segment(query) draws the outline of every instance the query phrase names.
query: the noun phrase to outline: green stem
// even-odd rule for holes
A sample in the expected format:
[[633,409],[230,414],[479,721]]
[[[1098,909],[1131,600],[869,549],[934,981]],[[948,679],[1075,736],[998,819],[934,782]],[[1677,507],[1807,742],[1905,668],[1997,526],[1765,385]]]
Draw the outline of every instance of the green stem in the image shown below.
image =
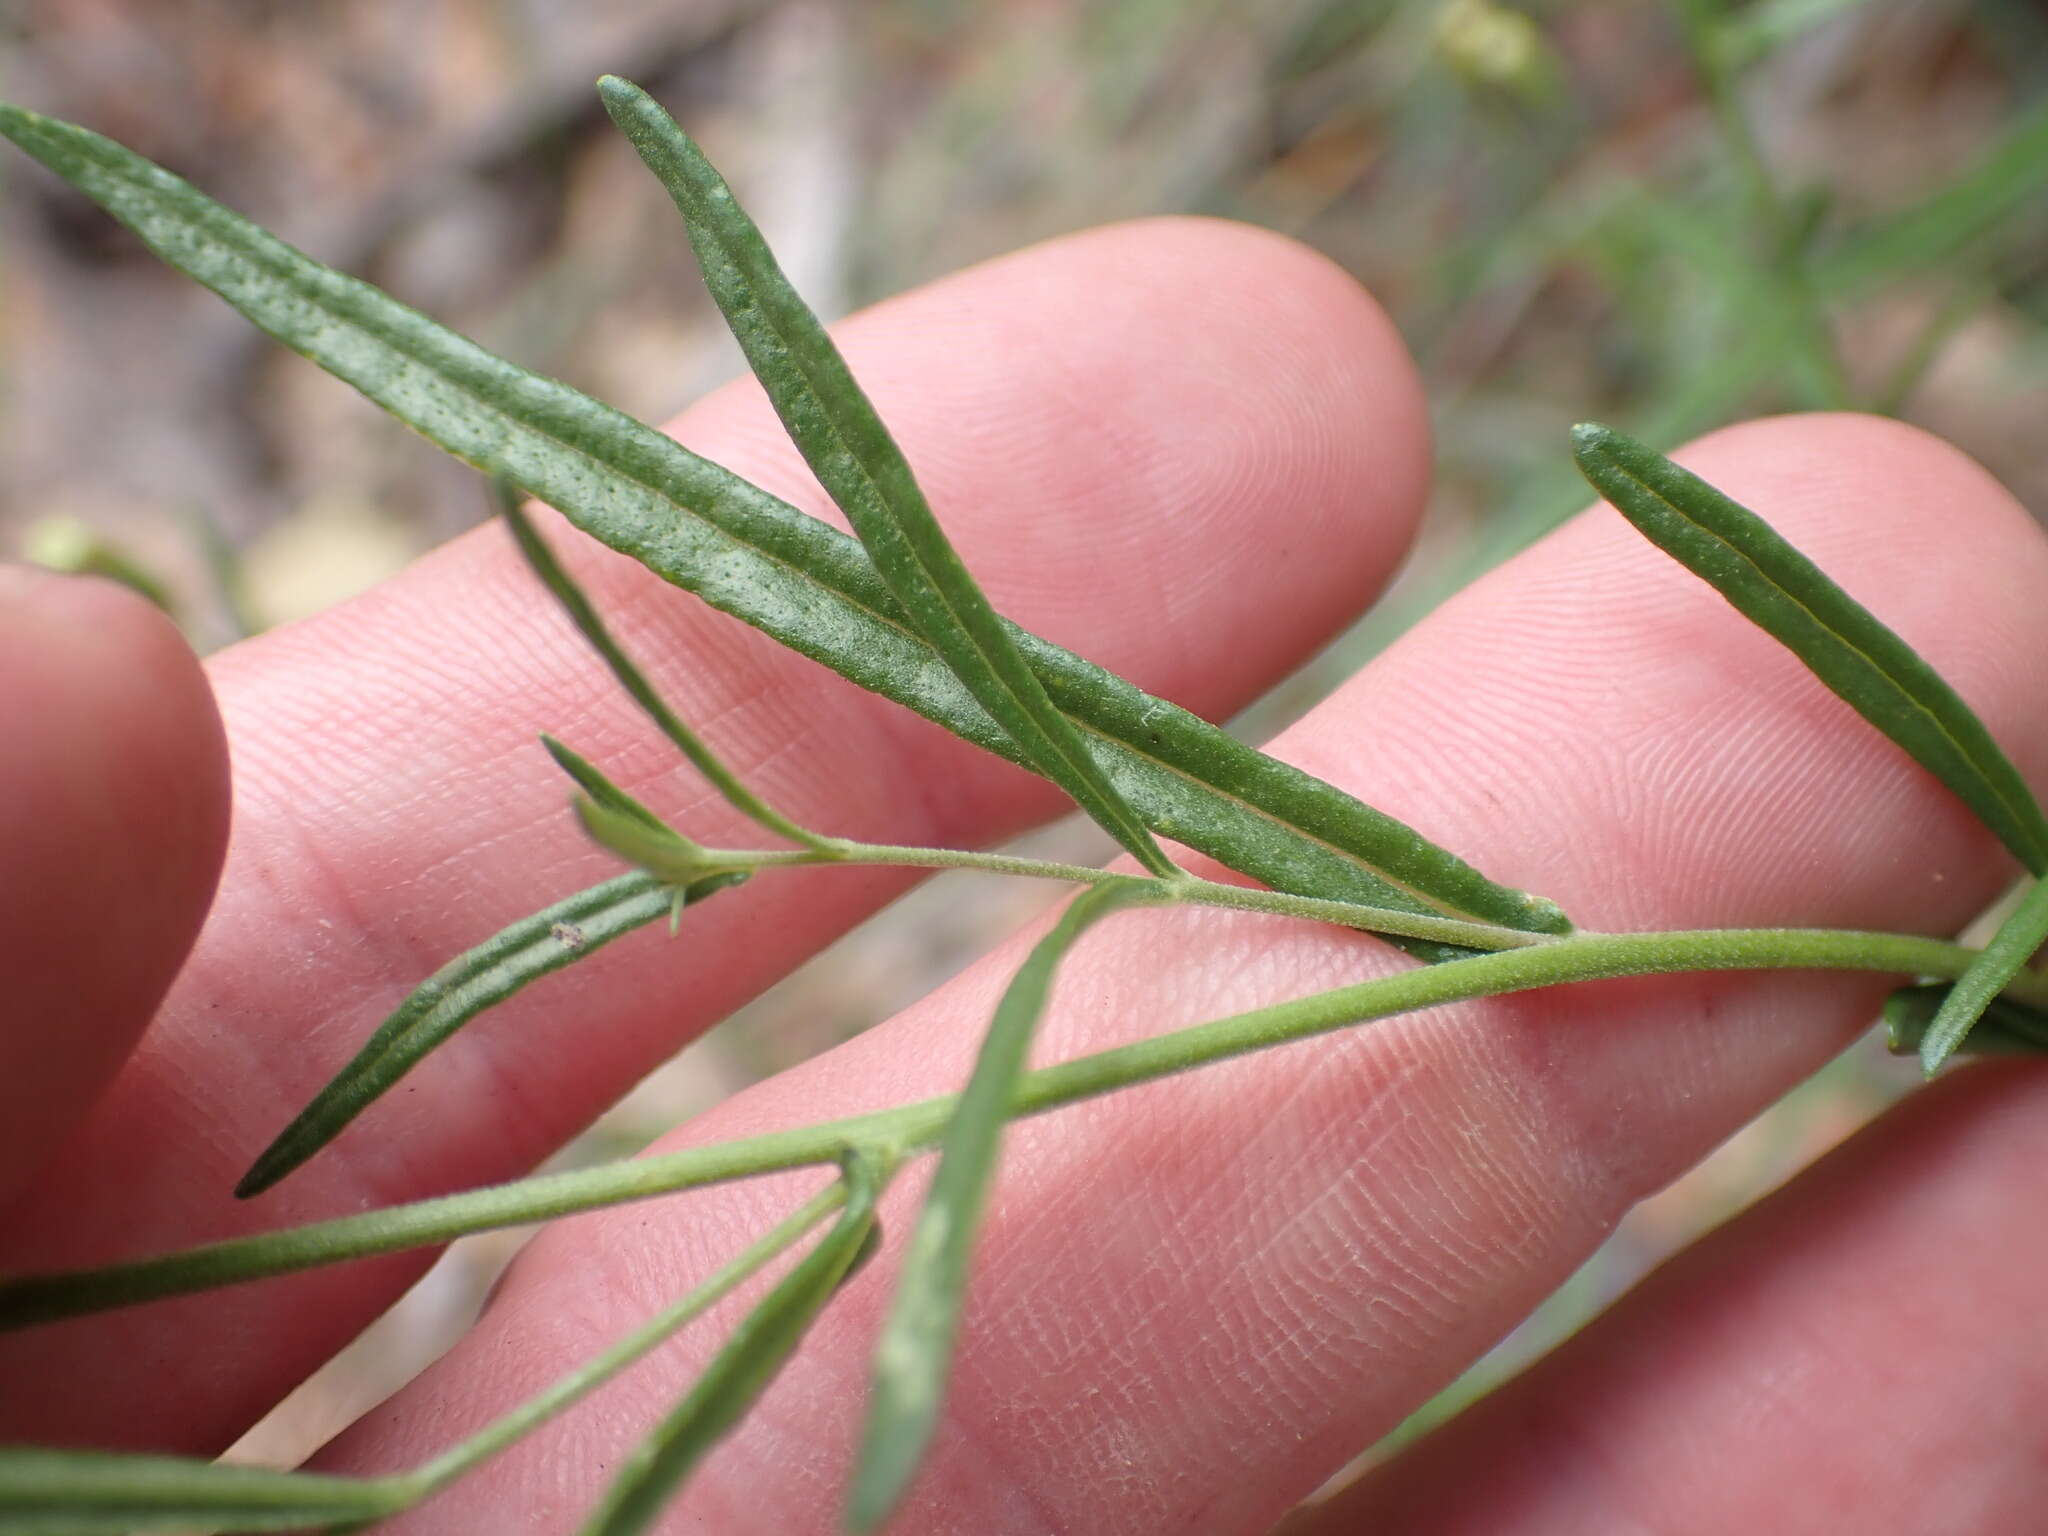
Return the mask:
[[1818,406],[1825,409],[1850,409],[1854,403],[1825,308],[1806,259],[1804,232],[1795,225],[1774,182],[1741,102],[1722,33],[1720,0],[1680,0],[1677,7],[1688,48],[1712,112],[1750,203],[1751,215],[1772,254],[1772,264],[1800,321],[1800,351]]
[[639,1360],[687,1324],[702,1315],[795,1244],[846,1201],[846,1186],[843,1178],[831,1184],[687,1294],[651,1318],[602,1353],[458,1445],[411,1472],[395,1478],[413,1503],[441,1490]]
[[[966,869],[1100,886],[1124,883],[1155,885],[1168,901],[1314,920],[1381,934],[1440,942],[1485,952],[1555,942],[1557,936],[1472,921],[1222,883],[1183,873],[1163,879],[1081,865],[964,850],[848,842],[830,851],[693,849],[688,876],[779,867],[890,866],[942,869]],[[685,872],[653,869],[658,878],[670,878]]]
[[[12,1328],[442,1242],[471,1232],[517,1225],[840,1158],[852,1147],[896,1156],[934,1146],[957,1102],[949,1096],[849,1118],[673,1153],[550,1175],[88,1271],[22,1277],[0,1282],[0,1328]],[[1842,930],[1726,929],[1624,934],[1587,933],[1423,967],[1180,1030],[1035,1071],[1020,1080],[1015,1112],[1028,1115],[1369,1020],[1476,998],[1570,983],[1643,974],[1740,970],[1838,970],[1955,979],[1967,973],[1979,950],[1919,936]],[[2048,976],[2026,969],[2005,991],[2017,1000],[2048,1008]]]

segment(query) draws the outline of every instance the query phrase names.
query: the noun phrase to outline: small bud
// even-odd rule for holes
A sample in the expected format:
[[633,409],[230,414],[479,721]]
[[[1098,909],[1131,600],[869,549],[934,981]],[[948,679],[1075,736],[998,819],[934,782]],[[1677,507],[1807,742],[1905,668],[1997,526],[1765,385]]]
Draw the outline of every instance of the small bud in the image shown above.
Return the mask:
[[1534,20],[1522,12],[1485,0],[1447,0],[1437,20],[1437,48],[1451,69],[1470,84],[1511,95],[1530,105],[1546,104],[1556,96],[1559,73],[1555,56]]

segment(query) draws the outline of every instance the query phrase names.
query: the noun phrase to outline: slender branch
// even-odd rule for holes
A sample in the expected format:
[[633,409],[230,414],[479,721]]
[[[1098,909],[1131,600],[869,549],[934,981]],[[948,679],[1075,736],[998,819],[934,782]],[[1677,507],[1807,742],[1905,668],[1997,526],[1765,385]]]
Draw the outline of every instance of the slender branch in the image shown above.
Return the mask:
[[592,1359],[443,1454],[398,1479],[415,1502],[452,1483],[648,1354],[688,1323],[701,1316],[804,1237],[845,1202],[847,1191],[843,1178],[832,1183],[695,1288]]
[[[935,1145],[957,1102],[951,1095],[869,1114],[672,1153],[550,1175],[87,1271],[0,1280],[0,1329],[8,1329],[445,1241],[472,1232],[536,1221],[772,1172],[835,1161],[855,1147],[897,1156]],[[1034,1114],[1241,1055],[1392,1015],[1476,998],[1569,983],[1644,974],[1740,970],[1835,970],[1954,979],[1966,973],[1979,950],[1921,936],[1841,930],[1727,929],[1623,934],[1588,933],[1396,973],[1291,1002],[1220,1019],[1035,1071],[1020,1080],[1016,1113]],[[2006,989],[2009,996],[2048,1007],[2048,977],[2028,969]]]
[[[708,873],[783,867],[888,866],[940,869],[969,869],[1097,886],[1125,883],[1157,885],[1169,901],[1326,922],[1366,932],[1439,942],[1485,952],[1555,942],[1558,936],[1467,920],[1222,883],[1183,873],[1170,877],[1151,877],[1081,865],[964,850],[844,841],[830,851],[691,849],[688,877],[697,879]],[[652,869],[660,879],[683,872]]]

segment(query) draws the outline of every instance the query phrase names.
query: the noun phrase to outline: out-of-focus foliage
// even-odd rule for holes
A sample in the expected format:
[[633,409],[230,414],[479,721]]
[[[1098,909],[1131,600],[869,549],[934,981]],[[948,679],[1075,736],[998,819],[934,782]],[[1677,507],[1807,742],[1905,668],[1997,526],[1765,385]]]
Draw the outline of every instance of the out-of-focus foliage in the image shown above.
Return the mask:
[[[642,413],[662,414],[738,368],[713,316],[679,266],[667,213],[597,109],[589,81],[603,69],[629,70],[687,109],[692,128],[743,185],[802,291],[829,315],[1018,244],[1109,218],[1187,210],[1265,222],[1326,250],[1375,289],[1413,342],[1437,402],[1443,469],[1434,591],[1568,512],[1578,498],[1557,434],[1574,416],[1608,418],[1661,446],[1746,413],[1813,403],[1792,359],[1783,270],[1794,254],[1813,275],[1858,402],[1890,404],[1954,438],[2042,506],[2048,478],[2028,434],[2042,407],[2048,252],[2048,17],[2018,0],[1763,0],[1731,8],[1713,32],[1784,208],[1780,230],[1759,229],[1742,165],[1716,122],[1673,7],[1612,0],[1506,5],[1484,0],[598,0],[571,8],[517,0],[418,0],[399,6],[150,5],[141,0],[19,0],[5,45],[7,93],[133,142],[328,261],[357,269],[482,339]],[[481,513],[443,466],[341,390],[267,348],[45,180],[14,175],[5,209],[6,503],[0,546],[37,515],[73,514],[198,587],[189,509],[201,505],[269,571],[264,534],[298,516],[388,565],[393,524],[424,545]],[[273,605],[296,612],[324,597],[316,584]]]

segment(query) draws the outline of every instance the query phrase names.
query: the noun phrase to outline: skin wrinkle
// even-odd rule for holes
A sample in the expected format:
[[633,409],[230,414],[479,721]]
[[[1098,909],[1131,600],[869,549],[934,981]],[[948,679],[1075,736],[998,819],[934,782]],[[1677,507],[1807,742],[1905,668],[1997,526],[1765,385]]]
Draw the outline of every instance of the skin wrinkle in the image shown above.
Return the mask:
[[[2006,1173],[2038,1164],[2040,1070],[1973,1067],[1949,1076],[1825,1158],[1814,1170],[1652,1275],[1609,1315],[1479,1413],[1470,1429],[1453,1426],[1373,1485],[1409,1495],[1406,1504],[1373,1503],[1374,1510],[1429,1509],[1436,1494],[1416,1477],[1417,1467],[1457,1467],[1478,1458],[1500,1467],[1488,1490],[1467,1489],[1450,1499],[1463,1521],[1391,1521],[1391,1529],[1467,1530],[1486,1508],[1537,1507],[1552,1516],[1532,1530],[1605,1528],[1604,1507],[1653,1489],[1667,1530],[1726,1530],[1764,1518],[1773,1531],[1841,1530],[1875,1517],[1883,1530],[2026,1530],[2038,1509],[2039,1445],[1983,1427],[2024,1423],[2045,1376],[2026,1321],[2036,1308],[2038,1267],[2025,1214],[2035,1204],[2031,1179]],[[1546,1466],[1537,1450],[1500,1452],[1489,1445],[1523,1422],[1582,1417],[1605,1428],[1611,1454],[1633,1467],[1619,1495]],[[1903,1404],[1905,1414],[1841,1416],[1842,1401]],[[1797,1467],[1801,1498],[1786,1498],[1781,1468]],[[1985,1372],[1985,1349],[2005,1350],[2005,1370]],[[1951,1469],[1940,1479],[1915,1475],[1929,1464]],[[2007,1469],[2008,1450],[2027,1463]]]

